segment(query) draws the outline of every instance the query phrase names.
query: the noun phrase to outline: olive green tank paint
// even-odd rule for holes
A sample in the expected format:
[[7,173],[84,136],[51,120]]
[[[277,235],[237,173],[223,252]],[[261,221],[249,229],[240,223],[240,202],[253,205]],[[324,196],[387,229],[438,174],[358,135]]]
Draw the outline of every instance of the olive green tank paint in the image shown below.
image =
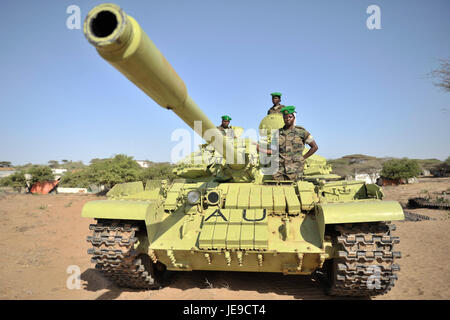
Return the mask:
[[115,200],[99,200],[87,202],[83,207],[82,212],[82,216],[85,217],[103,219],[120,219],[135,220],[147,220],[151,215],[154,206],[152,202],[143,201]]
[[327,224],[350,223],[361,222],[390,221],[404,220],[404,216],[403,211],[399,203],[395,201],[360,200],[355,202],[333,203],[322,204],[318,205],[319,210],[324,214],[324,223]]
[[[396,201],[382,201],[378,199],[355,199],[367,195],[360,190],[366,184],[358,182],[341,185],[332,182],[329,188],[346,187],[344,196],[353,198],[352,202],[343,202],[319,201],[321,189],[310,182],[300,181],[294,184],[280,186],[239,183],[196,182],[177,182],[162,188],[157,188],[124,196],[119,200],[112,200],[88,202],[83,209],[82,216],[105,219],[144,220],[147,227],[149,244],[145,252],[152,252],[160,261],[169,263],[168,268],[174,270],[233,270],[224,258],[225,251],[229,260],[240,251],[247,259],[258,260],[258,255],[267,263],[256,270],[268,272],[300,273],[319,267],[325,259],[332,258],[332,245],[325,237],[325,224],[403,220],[403,211]],[[305,269],[294,271],[286,265],[293,265],[293,256],[280,264],[279,257],[281,253],[294,255],[298,261],[297,253],[301,253],[316,257],[305,261]],[[199,191],[202,196],[202,201],[193,205],[186,204],[187,193],[194,190]],[[216,191],[219,198],[217,205],[208,205],[206,195]],[[242,265],[239,270],[252,271],[251,267]],[[203,256],[200,260],[193,263],[200,252]],[[213,259],[219,264],[207,263]],[[175,264],[170,261],[178,259]],[[166,250],[171,250],[169,256]],[[153,200],[149,200],[150,194]],[[205,253],[209,255],[207,260]]]
[[[178,163],[174,171],[182,179],[170,183],[164,180],[157,181],[135,182],[117,185],[107,193],[109,200],[87,202],[83,208],[81,216],[109,221],[144,221],[145,231],[134,235],[139,239],[132,249],[148,255],[154,263],[162,263],[170,270],[213,270],[259,272],[280,272],[284,274],[309,274],[321,268],[327,259],[336,259],[343,245],[337,247],[336,242],[351,238],[347,231],[340,240],[327,233],[327,227],[348,223],[403,220],[403,212],[398,202],[382,200],[383,194],[379,186],[358,181],[333,181],[340,177],[331,173],[332,169],[323,157],[314,155],[306,160],[303,179],[296,182],[273,182],[271,176],[264,176],[255,144],[248,138],[239,138],[243,130],[238,130],[237,139],[225,138],[189,96],[185,84],[135,20],[123,12],[116,4],[102,4],[90,11],[84,25],[84,34],[101,56],[162,107],[171,110],[189,126],[203,137],[207,143]],[[264,117],[259,129],[276,130],[284,124],[281,115],[272,114]],[[103,220],[91,239],[94,249],[98,249],[101,230],[114,230],[115,226],[106,226]],[[118,23],[101,25],[99,14],[106,12]],[[203,135],[208,128],[217,134],[215,140]],[[107,33],[101,34],[95,31],[94,25]],[[96,252],[98,259],[105,264],[105,258]],[[200,128],[193,125],[196,120],[201,120]],[[270,143],[270,133],[262,138]],[[117,255],[112,247],[109,253]],[[138,271],[129,269],[130,275]]]
[[281,113],[271,113],[273,114],[266,115],[261,121],[259,127],[260,133],[263,137],[264,136],[270,137],[272,135],[273,131],[284,126],[284,122],[283,117]]
[[136,181],[138,182],[131,182],[119,184],[116,185],[108,191],[107,196],[113,198],[118,198],[133,194],[139,193],[144,191],[144,187],[142,182],[140,181]]

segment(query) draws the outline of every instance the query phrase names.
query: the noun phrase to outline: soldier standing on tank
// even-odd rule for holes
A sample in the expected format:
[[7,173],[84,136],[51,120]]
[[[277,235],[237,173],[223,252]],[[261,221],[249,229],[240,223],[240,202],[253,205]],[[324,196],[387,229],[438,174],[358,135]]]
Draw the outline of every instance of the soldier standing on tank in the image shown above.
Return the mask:
[[269,109],[267,113],[268,115],[274,113],[280,113],[282,108],[286,106],[283,105],[279,103],[281,103],[281,96],[282,94],[278,92],[273,92],[272,94],[271,92],[273,106]]
[[[315,153],[319,149],[313,137],[305,128],[295,125],[295,106],[285,106],[281,111],[285,125],[278,130],[279,135],[278,140],[279,147],[278,170],[273,176],[273,180],[289,180],[296,181],[302,178],[305,160]],[[271,155],[274,150],[268,150],[261,148],[257,144],[257,150],[265,153]],[[304,156],[303,154],[305,144],[310,145],[310,149]]]
[[235,134],[233,128],[229,124],[232,119],[227,115],[225,115],[220,118],[222,118],[222,122],[220,126],[217,126],[217,127],[222,134],[230,138],[235,138]]

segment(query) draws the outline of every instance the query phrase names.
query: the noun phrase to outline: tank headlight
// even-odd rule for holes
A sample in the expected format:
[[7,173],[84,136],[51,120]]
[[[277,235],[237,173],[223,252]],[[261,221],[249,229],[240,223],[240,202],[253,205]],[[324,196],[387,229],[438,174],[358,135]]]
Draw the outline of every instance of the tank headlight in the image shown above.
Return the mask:
[[212,205],[216,205],[218,204],[220,199],[220,195],[217,191],[213,190],[208,193],[206,197],[209,204]]
[[187,202],[192,205],[197,204],[199,200],[201,195],[199,191],[197,190],[193,190],[189,192],[188,191],[187,198]]

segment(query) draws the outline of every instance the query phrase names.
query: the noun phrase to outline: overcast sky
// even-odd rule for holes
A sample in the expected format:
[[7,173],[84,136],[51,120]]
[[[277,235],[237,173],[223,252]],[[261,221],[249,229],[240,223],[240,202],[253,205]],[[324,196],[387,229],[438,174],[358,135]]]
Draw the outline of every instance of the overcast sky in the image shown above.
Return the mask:
[[[298,113],[297,124],[304,126],[313,134],[320,149],[317,153],[329,159],[359,153],[380,157],[438,158],[442,160],[450,155],[450,94],[433,85],[427,74],[439,66],[439,59],[450,59],[450,0],[412,1],[351,0],[339,1],[235,0],[168,0],[162,1],[113,1],[135,18],[185,82],[190,95],[212,120],[219,125],[222,114],[229,114],[233,119],[231,124],[255,129],[271,105],[270,92],[279,91],[283,93],[282,104],[296,106]],[[0,161],[10,161],[14,164],[45,163],[49,160],[81,160],[87,163],[93,158],[104,158],[119,153],[153,161],[170,161],[171,149],[178,143],[169,139],[175,129],[188,127],[170,111],[161,108],[100,57],[84,37],[81,29],[68,29],[66,8],[73,4],[80,7],[82,19],[99,1],[3,1],[0,5],[1,76],[0,81]],[[381,11],[381,29],[368,30],[366,22],[370,15],[366,12],[368,5],[378,5]]]

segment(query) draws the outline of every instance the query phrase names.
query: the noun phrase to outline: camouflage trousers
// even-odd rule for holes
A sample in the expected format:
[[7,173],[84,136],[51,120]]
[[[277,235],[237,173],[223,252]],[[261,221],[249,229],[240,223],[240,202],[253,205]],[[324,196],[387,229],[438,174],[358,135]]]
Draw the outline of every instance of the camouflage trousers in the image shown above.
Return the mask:
[[[302,178],[304,165],[302,162],[301,165],[296,166],[295,170],[292,170],[292,168],[288,168],[291,170],[286,170],[285,166],[280,165],[278,170],[273,176],[273,180],[282,181],[288,180],[295,181],[299,180]],[[285,172],[288,171],[290,172]]]

